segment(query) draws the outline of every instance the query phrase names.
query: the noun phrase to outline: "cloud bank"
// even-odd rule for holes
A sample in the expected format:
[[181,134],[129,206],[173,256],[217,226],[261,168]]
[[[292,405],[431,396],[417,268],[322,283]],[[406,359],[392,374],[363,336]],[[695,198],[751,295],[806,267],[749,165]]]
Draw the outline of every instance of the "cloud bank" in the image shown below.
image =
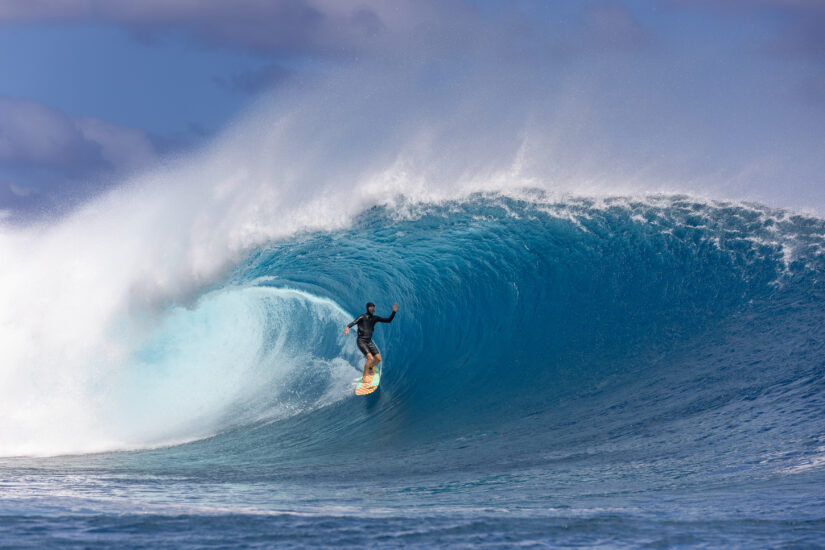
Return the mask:
[[97,176],[134,171],[156,162],[158,157],[156,149],[150,138],[139,130],[118,125],[92,117],[74,117],[36,101],[0,96],[0,202],[19,207],[37,201],[39,194],[58,195],[73,191],[66,183],[73,182],[85,192],[91,191],[89,182]]
[[0,96],[0,162],[16,168],[53,168],[82,173],[102,168],[133,169],[147,164],[157,158],[154,146],[146,135],[138,130],[117,125],[92,117],[73,117],[35,101]]

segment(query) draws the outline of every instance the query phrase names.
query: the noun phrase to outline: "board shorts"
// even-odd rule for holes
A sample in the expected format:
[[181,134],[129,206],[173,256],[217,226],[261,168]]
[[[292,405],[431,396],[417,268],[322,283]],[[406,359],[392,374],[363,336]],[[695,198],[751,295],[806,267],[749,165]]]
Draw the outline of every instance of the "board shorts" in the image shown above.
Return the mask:
[[379,354],[379,351],[375,344],[371,340],[357,339],[357,347],[362,353],[365,357],[369,354],[371,354],[374,356]]

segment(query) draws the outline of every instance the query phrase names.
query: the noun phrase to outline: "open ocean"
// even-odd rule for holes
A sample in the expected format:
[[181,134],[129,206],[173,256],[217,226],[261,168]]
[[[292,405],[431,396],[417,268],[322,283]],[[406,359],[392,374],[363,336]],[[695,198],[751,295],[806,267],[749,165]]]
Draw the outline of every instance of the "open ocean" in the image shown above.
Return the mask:
[[[78,338],[70,312],[47,323],[38,317],[20,330],[42,327],[45,346],[8,348],[0,382],[3,418],[0,433],[0,547],[124,548],[283,547],[638,547],[825,548],[825,220],[752,204],[719,202],[677,195],[554,198],[530,189],[519,194],[482,193],[444,201],[401,200],[365,209],[348,226],[284,235],[252,248],[181,303],[158,301],[128,308],[108,307],[113,295],[105,289],[82,308],[96,312],[98,340]],[[376,326],[375,340],[384,357],[381,391],[364,399],[353,394],[363,361],[344,325],[361,313],[370,299],[384,316],[396,300],[401,308],[392,324]],[[12,303],[25,326],[27,303],[50,297],[47,286]],[[62,322],[79,351],[59,355]],[[38,266],[53,249],[41,245]],[[47,274],[60,287],[61,271]]]

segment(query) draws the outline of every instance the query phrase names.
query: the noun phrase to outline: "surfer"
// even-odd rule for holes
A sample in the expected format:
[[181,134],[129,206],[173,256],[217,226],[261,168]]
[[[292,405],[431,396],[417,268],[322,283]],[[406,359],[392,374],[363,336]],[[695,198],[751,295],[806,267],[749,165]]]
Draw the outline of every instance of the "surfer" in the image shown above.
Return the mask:
[[382,359],[378,350],[372,340],[372,334],[376,323],[381,322],[390,323],[393,319],[398,309],[398,303],[393,304],[391,316],[385,318],[374,315],[375,307],[374,303],[368,302],[366,305],[366,312],[358,317],[346,326],[344,333],[348,334],[351,327],[358,324],[357,341],[357,347],[363,353],[366,358],[363,376],[365,378],[374,374],[374,368]]

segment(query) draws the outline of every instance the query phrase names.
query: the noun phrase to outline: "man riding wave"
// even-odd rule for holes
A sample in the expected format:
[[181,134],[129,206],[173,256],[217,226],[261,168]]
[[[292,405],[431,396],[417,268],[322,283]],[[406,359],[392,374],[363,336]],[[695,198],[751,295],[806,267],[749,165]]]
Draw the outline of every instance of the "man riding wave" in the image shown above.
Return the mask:
[[365,383],[369,383],[374,375],[375,367],[382,359],[378,349],[372,341],[372,335],[375,324],[380,322],[389,323],[392,321],[398,309],[398,303],[393,304],[391,316],[385,318],[374,315],[375,307],[374,303],[368,302],[366,305],[366,313],[361,315],[346,326],[344,333],[348,334],[350,328],[358,324],[357,341],[358,348],[366,358],[366,363],[364,367],[363,379]]

